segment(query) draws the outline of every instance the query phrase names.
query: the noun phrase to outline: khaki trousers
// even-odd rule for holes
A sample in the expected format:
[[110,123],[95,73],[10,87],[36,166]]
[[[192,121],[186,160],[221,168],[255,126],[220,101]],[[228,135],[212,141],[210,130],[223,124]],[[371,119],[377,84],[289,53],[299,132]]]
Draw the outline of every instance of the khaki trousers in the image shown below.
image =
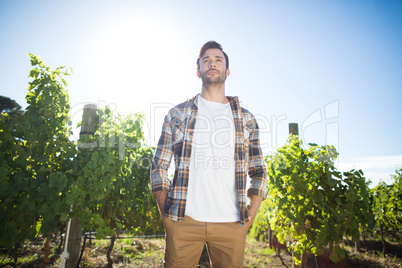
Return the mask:
[[166,240],[164,266],[168,268],[173,267],[192,268],[197,266],[205,243],[206,243],[211,264],[213,268],[244,267],[244,251],[247,232],[250,226],[247,223],[241,227],[239,222],[219,223],[202,222],[196,221],[186,215],[184,221],[178,222],[165,218],[164,223],[166,231]]

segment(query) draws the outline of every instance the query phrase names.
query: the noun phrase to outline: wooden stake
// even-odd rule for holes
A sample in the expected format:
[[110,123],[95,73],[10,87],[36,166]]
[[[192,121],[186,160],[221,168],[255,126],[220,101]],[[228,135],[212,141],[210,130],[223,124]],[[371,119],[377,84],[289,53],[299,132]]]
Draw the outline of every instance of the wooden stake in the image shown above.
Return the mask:
[[296,123],[289,123],[289,134],[297,135],[297,136],[299,135],[298,130],[298,124]]
[[[69,256],[65,264],[65,268],[76,268],[79,259],[80,253],[81,242],[82,230],[82,226],[81,226],[78,218],[74,216],[71,220],[70,233],[68,239],[67,249]],[[94,104],[86,104],[84,108],[82,119],[80,135],[80,139],[86,135],[90,135],[93,136],[95,131],[96,121],[96,114],[97,106]],[[81,147],[81,149],[86,148],[93,148],[91,147]]]

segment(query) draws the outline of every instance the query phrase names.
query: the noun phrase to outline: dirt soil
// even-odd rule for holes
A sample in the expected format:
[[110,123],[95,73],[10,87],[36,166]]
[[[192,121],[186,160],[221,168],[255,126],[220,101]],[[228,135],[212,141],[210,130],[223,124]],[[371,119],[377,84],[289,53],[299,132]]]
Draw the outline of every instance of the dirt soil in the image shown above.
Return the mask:
[[[400,244],[388,244],[384,259],[381,254],[382,248],[381,242],[373,241],[368,241],[366,246],[370,249],[368,251],[362,244],[361,252],[357,254],[345,243],[344,247],[349,250],[346,260],[340,262],[335,264],[328,260],[327,256],[321,256],[317,257],[311,256],[306,260],[308,268],[324,267],[325,268],[362,267],[366,268],[393,267],[402,267],[402,248]],[[128,241],[121,241],[117,240],[112,253],[113,267],[163,267],[162,264],[164,248],[164,238],[159,239],[132,239]],[[38,238],[33,241],[25,244],[18,252],[18,260],[15,264],[11,259],[7,258],[9,252],[0,251],[0,267],[16,267],[20,268],[35,267],[44,267],[55,268],[59,266],[60,253],[57,249],[61,242],[57,239],[52,240],[50,246],[52,250],[49,263],[43,262],[44,250],[44,244],[43,239]],[[245,252],[245,267],[293,267],[293,259],[291,255],[282,249],[279,257],[274,250],[270,249],[267,243],[248,239]],[[100,241],[89,243],[87,242],[80,265],[80,267],[106,267],[107,262],[106,255],[109,240],[101,240],[105,242]],[[210,267],[208,256],[205,250],[200,258],[199,267]],[[329,255],[329,250],[325,253]]]

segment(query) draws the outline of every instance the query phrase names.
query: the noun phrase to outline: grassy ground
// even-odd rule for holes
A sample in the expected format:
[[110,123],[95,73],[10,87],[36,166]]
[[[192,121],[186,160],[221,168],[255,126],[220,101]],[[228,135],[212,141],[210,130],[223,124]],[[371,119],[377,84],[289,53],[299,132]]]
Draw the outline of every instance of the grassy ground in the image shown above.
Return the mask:
[[[164,250],[164,238],[144,239],[137,239],[121,239],[117,240],[112,253],[112,258],[114,263],[114,267],[162,267],[163,254]],[[402,267],[402,249],[401,245],[395,244],[389,244],[388,251],[384,257],[381,253],[381,243],[377,241],[371,240],[367,246],[372,250],[366,250],[362,245],[362,251],[359,253],[355,253],[352,247],[345,242],[344,247],[348,251],[348,255],[345,261],[334,266],[323,265],[318,258],[319,267],[362,267],[366,268],[389,267]],[[287,253],[282,251],[281,258],[277,256],[274,250],[270,249],[266,242],[259,242],[249,238],[248,237],[245,252],[245,267],[293,267],[292,262],[292,257]],[[37,238],[36,240],[25,244],[19,252],[18,259],[16,263],[6,254],[0,251],[0,267],[40,267],[44,256],[43,243],[43,239]],[[110,240],[94,240],[90,243],[87,242],[80,266],[81,267],[105,267],[107,262],[106,255],[108,244]],[[44,267],[58,267],[60,254],[56,252],[59,242],[56,238],[51,245],[52,252],[51,256],[51,262]],[[210,267],[207,254],[204,252],[201,257],[199,267]],[[308,261],[308,267],[316,267],[316,260],[312,256]]]

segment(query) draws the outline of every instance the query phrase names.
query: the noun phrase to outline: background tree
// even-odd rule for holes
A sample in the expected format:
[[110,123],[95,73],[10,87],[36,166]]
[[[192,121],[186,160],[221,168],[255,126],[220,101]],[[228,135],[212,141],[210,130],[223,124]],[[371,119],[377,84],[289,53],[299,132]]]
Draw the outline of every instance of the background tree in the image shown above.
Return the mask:
[[0,96],[0,113],[7,113],[11,115],[19,114],[20,115],[22,114],[21,107],[18,103],[13,100],[9,98],[4,96]]

